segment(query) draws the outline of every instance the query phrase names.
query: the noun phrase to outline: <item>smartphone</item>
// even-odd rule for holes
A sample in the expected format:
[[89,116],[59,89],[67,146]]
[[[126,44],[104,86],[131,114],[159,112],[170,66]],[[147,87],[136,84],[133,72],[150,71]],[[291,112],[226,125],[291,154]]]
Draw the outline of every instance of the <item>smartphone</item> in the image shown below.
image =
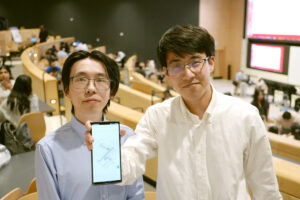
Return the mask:
[[92,171],[92,184],[106,184],[117,183],[122,181],[121,165],[121,154],[120,131],[120,126],[119,122],[115,121],[107,121],[103,122],[91,122],[92,128],[91,133],[94,139],[93,148],[91,153]]

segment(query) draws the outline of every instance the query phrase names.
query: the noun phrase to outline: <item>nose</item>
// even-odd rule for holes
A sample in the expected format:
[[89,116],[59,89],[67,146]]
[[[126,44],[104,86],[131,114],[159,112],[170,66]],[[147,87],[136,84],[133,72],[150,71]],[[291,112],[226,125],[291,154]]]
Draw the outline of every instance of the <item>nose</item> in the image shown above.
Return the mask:
[[96,91],[95,80],[89,80],[87,85],[86,92],[89,93],[95,93]]
[[196,73],[192,71],[191,67],[187,64],[184,66],[184,77],[195,77]]

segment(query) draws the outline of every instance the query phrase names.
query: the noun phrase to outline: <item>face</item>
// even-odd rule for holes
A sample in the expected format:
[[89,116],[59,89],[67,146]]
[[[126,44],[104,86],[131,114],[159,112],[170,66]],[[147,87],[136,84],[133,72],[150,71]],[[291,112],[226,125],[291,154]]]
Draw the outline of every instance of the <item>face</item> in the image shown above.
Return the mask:
[[8,71],[4,68],[0,69],[0,80],[9,80],[10,79],[10,75]]
[[[91,113],[102,115],[102,111],[105,106],[110,98],[110,87],[104,89],[101,87],[95,87],[100,82],[97,80],[109,80],[104,64],[102,62],[93,60],[88,58],[78,61],[73,65],[70,73],[70,77],[75,77],[70,79],[69,90],[66,95],[69,97],[74,107],[75,115],[78,119],[82,113],[88,114],[87,113],[93,114]],[[80,87],[77,86],[79,81],[86,79],[97,79],[95,84],[95,80],[89,80],[86,85],[82,87],[82,83]]]
[[57,61],[54,61],[50,63],[50,66],[54,68],[57,66]]
[[[170,81],[177,92],[186,100],[198,100],[202,99],[206,95],[210,95],[210,74],[213,70],[214,64],[214,57],[210,57],[209,59],[205,60],[207,57],[205,53],[183,54],[183,57],[180,56],[172,52],[167,52],[166,59],[167,66],[163,69],[166,76]],[[178,74],[171,73],[170,67],[174,69],[173,71],[175,71],[177,67],[175,66],[183,66],[186,65],[182,73]]]

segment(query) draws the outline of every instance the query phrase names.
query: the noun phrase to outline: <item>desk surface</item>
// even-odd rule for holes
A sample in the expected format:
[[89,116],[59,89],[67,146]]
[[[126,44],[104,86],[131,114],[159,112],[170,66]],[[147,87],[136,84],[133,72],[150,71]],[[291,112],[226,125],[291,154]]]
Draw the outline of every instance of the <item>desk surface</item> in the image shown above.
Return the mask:
[[49,105],[40,100],[39,101],[39,111],[45,113],[47,113],[55,111],[55,109]]
[[1,198],[6,194],[13,189],[17,187],[21,188],[23,192],[26,192],[29,184],[34,177],[35,177],[34,158],[35,151],[30,151],[32,152],[28,152],[19,154],[12,156],[10,162],[5,166],[3,166],[0,170],[0,198]]

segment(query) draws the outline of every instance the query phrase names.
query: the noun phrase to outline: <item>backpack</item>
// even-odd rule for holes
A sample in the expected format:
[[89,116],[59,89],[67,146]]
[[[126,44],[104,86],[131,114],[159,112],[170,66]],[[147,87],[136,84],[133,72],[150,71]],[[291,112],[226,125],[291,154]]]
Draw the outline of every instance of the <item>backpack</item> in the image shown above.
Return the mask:
[[33,150],[34,142],[32,141],[30,131],[26,123],[27,122],[22,122],[18,128],[16,129],[13,124],[8,121],[5,121],[1,123],[0,128],[0,143],[1,143],[6,146],[6,147],[10,152],[12,155],[29,151]]

